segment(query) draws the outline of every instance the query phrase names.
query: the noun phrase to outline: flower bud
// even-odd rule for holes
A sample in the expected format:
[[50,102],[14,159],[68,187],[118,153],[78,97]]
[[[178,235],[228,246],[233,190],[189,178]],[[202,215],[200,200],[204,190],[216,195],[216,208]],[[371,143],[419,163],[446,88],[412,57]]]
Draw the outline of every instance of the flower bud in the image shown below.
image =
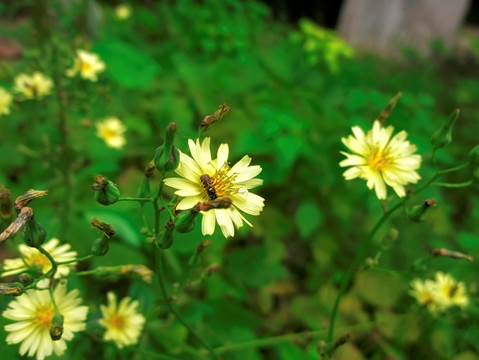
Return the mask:
[[452,131],[455,123],[459,116],[460,110],[456,109],[450,116],[448,122],[444,125],[432,136],[431,141],[434,149],[442,148],[448,145],[452,140]]
[[408,218],[412,221],[417,222],[421,222],[425,220],[426,216],[427,210],[436,205],[435,200],[436,199],[428,199],[424,201],[422,205],[417,205],[412,207],[408,214]]
[[8,189],[3,185],[1,185],[0,188],[0,218],[4,219],[8,219],[11,218],[13,211],[13,198],[10,190]]
[[196,223],[196,219],[199,213],[199,212],[196,206],[194,207],[188,211],[183,213],[176,218],[175,225],[175,229],[180,233],[184,233],[191,232],[195,227]]
[[440,256],[445,256],[450,257],[456,259],[463,259],[467,260],[471,262],[474,260],[472,256],[460,252],[454,251],[449,250],[444,248],[439,248],[441,249],[434,249],[431,251],[432,255],[437,257]]
[[104,175],[99,175],[95,177],[95,182],[91,186],[94,191],[95,189],[94,199],[99,203],[106,206],[116,203],[121,195],[119,190],[115,184],[107,179]]
[[469,153],[468,157],[470,165],[476,166],[479,165],[479,145],[476,145]]
[[225,104],[221,104],[223,105],[220,105],[218,110],[216,111],[211,115],[207,115],[202,121],[199,129],[206,130],[212,125],[223,118],[223,117],[230,109],[230,107]]
[[403,93],[399,92],[390,100],[388,104],[382,111],[378,120],[379,120],[382,125],[390,115],[394,109],[399,99],[402,95],[402,94]]
[[63,327],[64,319],[63,315],[60,314],[56,312],[52,319],[52,325],[50,329],[50,334],[52,341],[56,341],[60,340],[63,334]]
[[109,248],[109,239],[105,236],[101,237],[103,238],[99,238],[94,241],[91,248],[92,253],[96,256],[103,256],[108,252]]
[[144,281],[148,283],[152,282],[153,271],[151,270],[147,267],[143,265],[127,264],[129,265],[125,265],[121,266],[121,274],[124,275],[138,275]]
[[24,290],[24,286],[20,282],[16,282],[14,283],[0,283],[0,295],[14,296],[18,296],[23,294]]
[[204,240],[199,244],[197,245],[195,253],[191,256],[188,263],[190,266],[194,266],[198,264],[200,255],[204,250],[206,248],[211,245],[211,240],[207,239],[205,240]]
[[33,276],[28,273],[21,273],[18,278],[20,282],[24,285],[28,285],[32,283],[33,283],[34,279]]
[[145,176],[142,181],[137,193],[137,197],[144,198],[149,198],[151,194],[150,193],[150,178]]
[[174,146],[174,140],[177,127],[175,123],[170,123],[167,128],[165,138],[165,143],[156,149],[154,157],[154,162],[157,169],[161,172],[165,172],[169,171],[174,170],[178,167],[179,163],[179,157],[180,157],[178,149]]
[[174,223],[170,218],[165,227],[165,228],[164,232],[160,235],[161,237],[158,243],[158,247],[162,249],[167,249],[171,247],[173,243],[173,231],[175,227]]
[[112,225],[100,221],[96,218],[94,218],[90,223],[92,226],[97,228],[108,238],[109,238],[115,235],[115,231]]
[[15,209],[19,212],[20,212],[22,208],[27,206],[32,200],[46,196],[48,193],[48,191],[43,191],[39,190],[29,189],[26,193],[16,198],[15,203]]
[[41,246],[44,242],[46,238],[46,233],[45,231],[38,222],[37,223],[33,217],[32,219],[28,221],[24,229],[23,240],[25,244],[31,247],[36,247]]

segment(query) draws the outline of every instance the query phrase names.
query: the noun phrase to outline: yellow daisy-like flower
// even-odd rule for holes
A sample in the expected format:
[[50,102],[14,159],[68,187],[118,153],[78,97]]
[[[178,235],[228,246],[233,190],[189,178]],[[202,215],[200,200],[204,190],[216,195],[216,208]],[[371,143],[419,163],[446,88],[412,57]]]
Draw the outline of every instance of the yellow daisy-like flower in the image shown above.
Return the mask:
[[[232,199],[232,206],[227,209],[213,209],[202,213],[202,235],[210,235],[214,233],[215,220],[220,227],[224,236],[229,237],[234,236],[234,227],[239,228],[243,226],[243,221],[252,226],[238,210],[251,215],[259,215],[264,206],[264,198],[247,191],[262,184],[263,180],[253,178],[263,171],[259,165],[249,166],[252,159],[248,156],[245,156],[231,168],[228,161],[229,149],[228,144],[221,144],[217,152],[217,159],[212,160],[210,150],[210,138],[206,138],[201,144],[198,138],[195,143],[191,138],[188,142],[192,158],[180,151],[180,163],[175,172],[182,178],[175,177],[164,180],[165,185],[178,189],[175,194],[184,197],[177,206],[178,210],[189,210],[199,202],[225,198]],[[206,187],[204,174],[208,176],[210,184]]]
[[13,98],[11,94],[4,89],[0,87],[0,114],[3,114],[8,115],[10,112],[10,106]]
[[[21,273],[33,268],[43,273],[48,272],[51,268],[51,264],[46,256],[36,249],[22,244],[18,246],[21,258],[9,259],[4,260],[3,272],[0,275],[0,277],[4,277]],[[77,252],[69,250],[72,248],[69,244],[59,245],[59,240],[53,237],[52,239],[42,245],[42,246],[53,258],[57,262],[71,261],[77,257]],[[69,274],[72,265],[68,264],[63,265],[58,265],[55,277],[64,277]]]
[[118,118],[114,117],[109,117],[100,122],[96,124],[97,132],[97,136],[103,140],[110,147],[120,149],[126,144],[126,140],[124,135],[126,128],[123,124]]
[[23,73],[16,76],[14,80],[15,86],[15,90],[23,95],[26,99],[41,98],[49,94],[50,94],[53,84],[52,80],[39,72],[35,72],[32,76]]
[[131,8],[129,5],[123,4],[119,4],[115,9],[115,14],[118,20],[125,20],[129,18],[131,15]]
[[464,307],[468,305],[469,301],[465,288],[464,284],[462,282],[458,282],[454,279],[449,274],[445,274],[441,272],[437,272],[435,276],[435,299],[438,304],[445,308],[452,306]]
[[82,300],[78,296],[79,292],[75,289],[67,293],[66,285],[59,284],[52,293],[59,313],[64,317],[63,328],[63,333],[60,340],[54,341],[51,339],[50,332],[52,325],[52,319],[55,314],[55,309],[50,296],[49,291],[41,290],[27,290],[25,293],[9,303],[8,308],[3,312],[2,316],[15,322],[5,326],[5,330],[10,333],[5,340],[9,344],[16,344],[21,343],[19,353],[22,356],[26,354],[31,357],[36,355],[36,360],[42,360],[53,353],[59,356],[63,354],[67,347],[66,342],[70,340],[74,337],[74,333],[85,329],[85,320],[87,316],[88,306],[80,306]]
[[347,138],[342,138],[343,143],[353,154],[342,152],[347,158],[339,163],[340,167],[351,166],[343,175],[347,181],[358,177],[367,181],[367,185],[369,189],[374,188],[378,199],[385,199],[387,194],[386,185],[390,185],[399,197],[404,197],[406,194],[404,186],[410,183],[416,183],[420,178],[416,171],[420,167],[421,161],[421,156],[414,154],[417,150],[416,146],[411,144],[406,140],[407,134],[404,130],[391,137],[394,130],[393,126],[382,127],[379,121],[375,120],[373,127],[366,135],[362,129],[356,126],[351,129],[354,135],[351,135]]
[[74,76],[78,73],[81,78],[89,80],[95,82],[97,81],[97,74],[104,71],[105,65],[101,60],[97,54],[87,52],[83,50],[77,50],[77,54],[72,68],[68,70],[66,74],[70,77]]
[[123,298],[118,305],[116,295],[112,292],[108,292],[107,297],[108,301],[108,305],[99,305],[103,316],[99,321],[102,326],[106,328],[106,331],[103,337],[105,341],[113,341],[120,350],[125,346],[136,344],[142,331],[145,319],[137,310],[139,304],[137,300],[133,301],[130,297]]
[[435,283],[430,280],[422,281],[419,279],[414,279],[411,283],[412,288],[408,293],[415,298],[419,304],[426,307],[432,314],[436,314],[439,309],[438,305],[435,299],[436,294],[436,290]]

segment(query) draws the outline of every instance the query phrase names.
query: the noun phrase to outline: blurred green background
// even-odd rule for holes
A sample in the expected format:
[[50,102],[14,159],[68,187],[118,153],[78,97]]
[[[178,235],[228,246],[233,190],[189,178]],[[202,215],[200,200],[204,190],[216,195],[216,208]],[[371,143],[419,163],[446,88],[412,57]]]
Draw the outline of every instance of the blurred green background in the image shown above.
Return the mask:
[[[438,46],[431,60],[407,49],[400,58],[387,59],[352,48],[331,31],[306,18],[285,22],[273,17],[271,9],[261,2],[228,0],[131,2],[131,17],[119,20],[115,15],[116,1],[13,1],[0,4],[2,36],[15,40],[20,48],[17,58],[1,60],[0,86],[10,90],[17,73],[38,70],[56,79],[62,70],[71,67],[73,53],[78,47],[96,52],[107,65],[97,84],[75,79],[64,79],[68,141],[62,145],[58,97],[53,94],[39,101],[15,101],[10,115],[0,116],[0,180],[16,197],[31,188],[49,190],[49,196],[34,203],[36,218],[51,236],[71,244],[80,255],[87,253],[97,234],[88,224],[94,216],[114,226],[118,234],[107,255],[80,266],[85,269],[103,265],[148,264],[138,204],[122,202],[106,208],[94,202],[91,188],[94,176],[101,173],[116,182],[123,195],[135,195],[143,176],[143,170],[163,140],[164,128],[171,122],[178,123],[177,146],[186,153],[188,138],[196,138],[201,120],[225,102],[232,110],[206,133],[212,138],[213,154],[221,143],[228,143],[233,163],[248,153],[263,169],[264,185],[255,192],[266,199],[264,211],[259,217],[248,217],[255,227],[243,227],[233,239],[225,240],[217,229],[197,268],[188,269],[187,261],[203,238],[199,226],[192,233],[176,235],[174,244],[168,252],[168,277],[178,305],[187,318],[214,347],[307,330],[327,330],[332,305],[340,282],[360,243],[382,214],[381,204],[362,180],[344,181],[338,162],[343,160],[341,138],[348,136],[354,124],[367,130],[397,91],[404,94],[387,122],[399,130],[406,130],[424,160],[419,173],[424,180],[433,175],[430,138],[456,108],[462,109],[450,145],[437,155],[446,168],[464,162],[471,148],[478,144],[479,43],[477,35],[462,34],[468,52],[458,53]],[[478,263],[429,256],[431,249],[442,247],[478,256],[479,190],[476,185],[460,189],[428,188],[411,205],[435,197],[437,204],[424,223],[411,223],[399,212],[378,234],[368,256],[374,257],[385,235],[395,227],[399,236],[381,256],[378,267],[358,272],[342,302],[337,323],[337,337],[350,330],[353,339],[336,352],[337,359],[478,359],[479,311],[476,304]],[[144,314],[153,314],[146,326],[143,349],[161,354],[177,353],[180,359],[196,358],[185,350],[190,342],[184,329],[155,301],[157,289],[138,280],[101,280],[94,282],[75,277],[71,280],[91,306],[92,322],[98,310],[95,299],[108,289],[140,299]],[[439,269],[466,283],[472,305],[463,313],[456,311],[434,319],[407,294],[412,278],[429,276]],[[224,359],[317,359],[321,339],[304,339],[225,353]],[[132,348],[119,352],[102,344],[99,336],[79,335],[66,358],[149,358]],[[117,116],[125,123],[127,144],[120,150],[110,148],[96,136],[95,123],[108,116]],[[472,168],[447,178],[450,183],[470,180]],[[2,257],[10,257],[21,237],[1,247]],[[18,350],[0,341],[0,349],[14,359]],[[221,267],[210,276],[202,275],[213,263]],[[0,299],[2,311],[8,299]]]

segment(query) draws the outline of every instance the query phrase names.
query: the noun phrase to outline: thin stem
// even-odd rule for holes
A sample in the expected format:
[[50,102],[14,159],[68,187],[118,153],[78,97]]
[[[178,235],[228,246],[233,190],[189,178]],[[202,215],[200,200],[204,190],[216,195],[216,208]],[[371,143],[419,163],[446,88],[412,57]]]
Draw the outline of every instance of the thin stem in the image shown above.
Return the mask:
[[61,262],[57,262],[57,265],[61,265],[73,263],[79,262],[83,261],[88,260],[95,256],[96,255],[91,254],[78,258]]
[[196,332],[182,317],[172,304],[167,293],[165,285],[162,258],[162,254],[161,249],[155,246],[155,259],[158,271],[158,276],[160,288],[161,292],[168,307],[171,312],[176,318],[188,331],[200,343],[208,350],[212,359],[218,359],[213,348],[208,345]]
[[154,199],[150,198],[132,197],[119,197],[117,201],[119,202],[122,201],[129,201],[144,202],[153,202]]
[[439,175],[443,175],[449,173],[450,173],[461,170],[470,166],[470,162],[466,162],[466,163],[461,164],[457,166],[447,169],[441,170],[436,173]]
[[39,246],[35,248],[47,257],[51,264],[51,269],[47,272],[39,277],[32,283],[24,288],[24,290],[32,289],[35,288],[38,283],[42,280],[48,277],[53,278],[57,270],[57,265],[58,265],[50,254],[45,249],[40,246]]
[[474,184],[474,180],[470,180],[465,182],[459,183],[453,183],[439,182],[435,182],[430,185],[445,187],[450,188],[460,188],[470,186]]

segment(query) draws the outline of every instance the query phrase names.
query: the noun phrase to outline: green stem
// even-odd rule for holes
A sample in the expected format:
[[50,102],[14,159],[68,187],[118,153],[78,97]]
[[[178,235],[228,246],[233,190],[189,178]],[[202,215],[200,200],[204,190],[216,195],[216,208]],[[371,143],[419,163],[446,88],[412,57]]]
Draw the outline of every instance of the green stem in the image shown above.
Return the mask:
[[171,312],[176,318],[188,331],[192,336],[208,350],[212,359],[218,359],[213,348],[208,345],[196,332],[182,317],[172,304],[167,293],[165,285],[161,250],[155,245],[155,259],[158,271],[158,276],[160,288],[161,292],[168,307]]
[[79,262],[83,261],[88,260],[95,256],[96,255],[91,254],[78,258],[61,262],[57,262],[57,265],[61,265],[73,263]]
[[122,201],[128,201],[145,202],[153,202],[153,199],[151,198],[132,197],[119,197],[117,201],[119,202]]
[[25,287],[24,290],[32,289],[35,288],[38,283],[42,280],[48,277],[53,278],[57,270],[58,265],[50,254],[45,249],[40,246],[39,246],[35,248],[47,257],[51,264],[51,268],[49,271],[42,275],[38,278],[31,284]]
[[453,183],[439,182],[435,182],[430,185],[445,187],[450,188],[460,188],[470,186],[474,184],[474,180],[470,180],[465,182],[459,183]]

